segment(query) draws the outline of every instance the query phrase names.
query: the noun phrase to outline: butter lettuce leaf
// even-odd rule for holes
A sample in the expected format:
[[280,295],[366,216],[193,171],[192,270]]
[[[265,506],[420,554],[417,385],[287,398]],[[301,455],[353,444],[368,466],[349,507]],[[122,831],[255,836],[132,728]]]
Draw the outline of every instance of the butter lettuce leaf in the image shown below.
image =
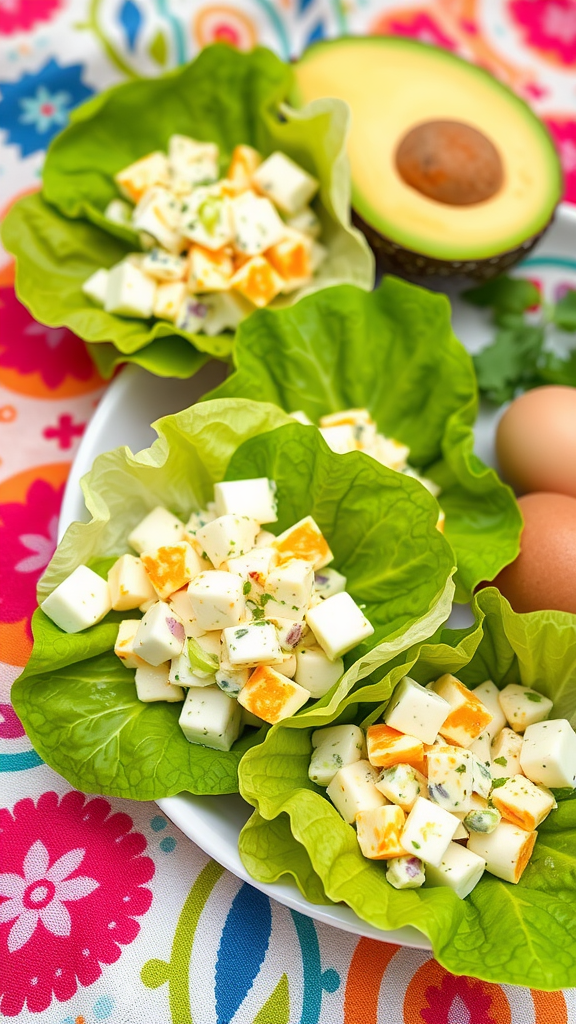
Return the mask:
[[[499,983],[553,990],[576,985],[576,796],[563,791],[557,808],[540,827],[533,857],[516,887],[487,874],[464,902],[449,889],[433,888],[399,892],[386,883],[384,865],[366,860],[360,852],[353,828],[345,823],[320,788],[309,782],[307,771],[311,750],[311,733],[304,713],[269,731],[262,745],[247,752],[240,769],[240,793],[257,808],[253,831],[249,822],[240,839],[240,854],[254,878],[268,881],[280,877],[289,868],[292,875],[302,870],[301,888],[304,892],[312,869],[320,878],[326,898],[347,903],[362,919],[386,931],[411,924],[430,938],[436,959],[449,971]],[[553,716],[576,720],[576,694],[573,683],[576,672],[576,616],[558,612],[515,613],[494,588],[481,591],[474,600],[475,624],[469,630],[440,629],[431,639],[417,644],[388,663],[378,679],[376,673],[349,692],[329,721],[353,720],[364,726],[381,715],[398,680],[407,673],[424,684],[449,670],[472,687],[490,677],[499,687],[515,681],[538,689],[554,700]],[[299,858],[290,863],[268,834],[264,820],[270,825],[282,814],[290,818],[293,851],[303,844],[311,864]]]
[[446,515],[445,534],[454,550],[458,567],[456,600],[467,601],[478,582],[493,579],[501,568],[517,557],[522,518],[512,492],[473,452],[473,427],[478,409],[477,387],[472,361],[451,330],[449,301],[445,297],[388,276],[374,292],[368,294],[348,284],[322,291],[279,313],[260,311],[239,327],[234,354],[236,372],[207,397],[252,397],[276,403],[289,412],[303,410],[315,424],[325,414],[353,407],[368,407],[381,432],[410,446],[409,463],[442,487],[439,503]]
[[[40,602],[80,564],[92,564],[103,576],[113,558],[128,550],[127,537],[133,527],[156,505],[162,504],[184,519],[211,500],[215,481],[268,474],[277,480],[280,512],[276,532],[310,513],[316,516],[336,555],[337,564],[349,574],[349,590],[365,603],[377,629],[373,637],[346,657],[347,672],[323,702],[332,709],[356,681],[418,639],[431,635],[448,616],[453,592],[451,548],[435,528],[436,507],[433,499],[410,479],[404,480],[359,454],[342,469],[342,460],[328,449],[319,434],[294,423],[283,411],[272,405],[237,399],[204,403],[156,422],[158,438],[150,448],[135,454],[125,447],[99,456],[81,483],[91,521],[70,525],[37,588]],[[261,741],[266,730],[248,730],[228,753],[189,744],[178,726],[180,705],[137,701],[132,670],[126,669],[112,653],[120,618],[139,615],[112,613],[98,626],[76,635],[63,634],[39,609],[35,615],[33,656],[12,689],[13,704],[33,743],[45,761],[81,790],[146,800],[183,792],[217,794],[238,791],[237,768],[244,750]]]
[[[25,197],[10,210],[3,227],[3,243],[17,258],[16,286],[19,297],[38,320],[51,326],[67,326],[91,344],[91,351],[101,373],[109,376],[118,362],[135,362],[162,376],[188,377],[195,373],[209,355],[225,359],[232,350],[233,336],[230,332],[216,338],[183,332],[165,321],[140,321],[105,313],[82,294],[81,284],[97,267],[109,267],[140,245],[134,229],[112,223],[103,216],[107,203],[118,194],[112,177],[118,170],[152,151],[166,148],[170,134],[180,133],[220,144],[221,170],[224,174],[235,144],[250,143],[266,155],[280,148],[318,178],[321,186],[314,205],[322,223],[322,239],[329,253],[310,286],[275,300],[274,306],[290,305],[309,291],[345,281],[370,289],[374,279],[373,257],[364,238],[350,223],[350,184],[345,144],[349,121],[348,108],[338,100],[318,100],[297,112],[284,104],[292,79],[292,69],[263,47],[244,54],[220,43],[204,49],[194,61],[162,77],[126,83],[107,90],[74,110],[69,127],[59,134],[49,148],[43,170],[43,196]],[[101,356],[92,345],[107,344]],[[109,349],[110,343],[119,351],[114,358]]]

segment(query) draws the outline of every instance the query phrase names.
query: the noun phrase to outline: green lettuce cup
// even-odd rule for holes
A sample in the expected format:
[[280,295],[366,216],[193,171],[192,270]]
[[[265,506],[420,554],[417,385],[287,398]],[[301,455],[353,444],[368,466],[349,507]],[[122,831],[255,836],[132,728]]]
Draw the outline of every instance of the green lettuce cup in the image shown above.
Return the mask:
[[[376,632],[345,658],[345,673],[328,694],[335,708],[351,686],[371,672],[372,667],[432,633],[449,615],[454,588],[452,551],[435,528],[437,506],[431,496],[412,480],[404,479],[359,453],[357,459],[344,461],[329,450],[320,435],[297,424],[275,406],[238,399],[205,403],[156,422],[158,438],[150,448],[135,455],[124,447],[98,457],[82,484],[90,521],[70,525],[37,589],[40,602],[80,564],[88,564],[104,576],[115,558],[128,550],[127,538],[132,528],[159,503],[185,519],[212,499],[214,482],[267,476],[276,481],[279,518],[272,528],[277,534],[308,514],[313,515],[335,554],[335,564],[348,578],[348,590],[357,601],[362,601]],[[127,670],[113,652],[122,613],[111,612],[100,624],[81,633],[65,634],[38,608],[33,619],[34,645],[31,659],[12,689],[13,705],[37,751],[47,763],[82,791],[147,800],[189,791],[198,794],[236,793],[238,764],[246,748],[262,740],[266,728],[248,730],[228,753],[188,743],[178,724],[181,705],[164,703],[142,704],[136,697],[133,670]]]
[[301,409],[316,424],[321,416],[351,408],[368,408],[380,431],[410,447],[409,463],[440,486],[439,504],[445,513],[445,534],[454,551],[458,569],[456,576],[456,601],[468,601],[477,583],[491,579],[518,554],[522,519],[512,491],[473,452],[473,428],[478,409],[478,392],[472,360],[452,331],[448,298],[388,276],[372,294],[346,284],[311,296],[291,308],[278,312],[260,311],[239,327],[234,354],[236,370],[210,397],[250,397],[275,403],[290,413]]
[[265,157],[279,148],[317,178],[321,186],[313,204],[322,224],[322,240],[329,254],[308,288],[277,299],[273,305],[291,304],[307,291],[347,281],[369,290],[374,280],[373,259],[364,237],[350,224],[350,183],[345,147],[349,118],[347,106],[336,100],[319,100],[296,112],[285,104],[294,77],[290,67],[263,47],[244,54],[220,43],[205,49],[194,61],[161,77],[122,84],[96,96],[73,112],[70,125],[49,146],[43,173],[43,192],[21,199],[10,211],[3,225],[3,245],[17,257],[16,288],[18,296],[37,320],[50,326],[67,326],[90,344],[90,351],[101,373],[109,377],[117,364],[132,361],[161,376],[189,377],[211,356],[225,360],[232,350],[233,334],[227,333],[214,337],[188,333],[164,321],[140,321],[121,318],[95,306],[83,293],[80,286],[99,266],[108,268],[141,245],[133,228],[111,223],[103,215],[108,202],[119,195],[112,175],[153,150],[164,149],[171,134],[178,133],[219,144],[223,172],[237,143],[253,144]]
[[472,687],[490,678],[500,687],[521,682],[548,696],[554,703],[550,717],[565,718],[576,724],[576,615],[551,611],[517,614],[493,587],[479,592],[474,601],[475,625],[467,630],[440,629],[432,639],[415,644],[349,692],[336,710],[315,707],[271,729],[261,746],[248,752],[240,768],[240,792],[257,809],[240,836],[240,851],[244,864],[257,881],[271,882],[290,873],[310,902],[346,902],[362,919],[386,931],[411,925],[430,938],[435,958],[449,971],[490,981],[553,990],[576,985],[576,796],[572,790],[556,791],[558,806],[539,827],[535,851],[519,883],[513,886],[487,873],[464,901],[449,888],[428,888],[398,891],[387,883],[383,865],[362,857],[353,827],[346,824],[322,791],[308,780],[312,728],[332,722],[355,722],[366,726],[379,718],[399,680],[407,673],[423,685],[448,671]]

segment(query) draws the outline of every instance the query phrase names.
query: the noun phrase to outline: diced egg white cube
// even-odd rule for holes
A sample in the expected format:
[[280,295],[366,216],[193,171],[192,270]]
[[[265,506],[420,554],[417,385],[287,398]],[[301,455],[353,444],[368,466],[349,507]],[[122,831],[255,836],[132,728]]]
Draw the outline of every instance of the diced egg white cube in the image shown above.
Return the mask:
[[384,715],[384,721],[393,728],[417,737],[427,744],[434,743],[440,729],[451,710],[450,704],[436,693],[424,687],[406,675],[400,682],[394,691]]
[[250,191],[246,191],[231,200],[231,213],[233,229],[233,245],[239,253],[248,256],[256,256],[274,246],[284,238],[287,231],[286,226],[279,216],[276,209],[269,199],[260,197]]
[[507,724],[505,716],[500,705],[499,696],[500,692],[497,686],[490,679],[475,687],[473,693],[481,700],[492,716],[492,720],[485,729],[485,733],[493,740]]
[[[278,640],[283,651],[292,652],[299,646],[316,646],[313,635],[305,623],[301,622],[296,622],[278,617],[274,617],[273,622],[277,631]],[[312,643],[308,644],[310,638]]]
[[105,310],[114,314],[137,318],[146,319],[152,316],[156,291],[156,282],[132,263],[124,261],[109,269],[105,302]]
[[321,224],[319,219],[315,213],[309,206],[305,206],[296,213],[286,218],[286,225],[294,230],[304,233],[315,239],[318,238],[321,232]]
[[410,452],[409,447],[393,439],[387,438],[381,434],[377,434],[369,449],[370,456],[386,467],[398,471],[405,471],[407,467],[407,462]]
[[254,546],[256,537],[259,530],[259,525],[255,520],[242,515],[226,514],[215,519],[201,528],[196,533],[196,540],[213,564],[217,568],[229,559],[238,556],[247,554]]
[[184,282],[164,282],[157,285],[154,301],[153,312],[154,317],[166,320],[170,322],[175,322],[186,298],[186,286]]
[[146,192],[135,208],[132,215],[132,224],[138,230],[152,236],[159,245],[170,253],[177,255],[181,252],[184,246],[180,227],[180,204],[173,194],[167,188],[156,187]]
[[520,754],[520,764],[525,775],[534,782],[553,788],[576,787],[576,734],[569,722],[565,718],[532,724],[528,726],[525,732]]
[[491,767],[482,760],[468,747],[468,752],[472,761],[473,777],[473,784],[472,786],[473,792],[485,798],[489,796],[492,785],[492,774]]
[[199,142],[182,135],[175,134],[169,139],[168,148],[168,159],[171,187],[179,194],[185,194],[200,185],[205,185],[217,181],[219,170],[219,153],[217,144]]
[[400,732],[383,723],[377,723],[370,726],[367,731],[366,739],[369,762],[378,767],[390,767],[397,764],[410,764],[414,766],[424,766],[424,745],[420,739]]
[[255,148],[247,145],[237,145],[233,151],[231,161],[226,174],[226,179],[234,184],[238,191],[248,189],[251,185],[252,175],[263,159]]
[[339,769],[327,787],[325,792],[343,819],[350,824],[356,821],[357,815],[361,812],[377,808],[386,804],[386,798],[376,789],[377,772],[366,760],[358,760]]
[[428,777],[428,795],[430,800],[447,810],[453,812],[461,812],[470,810],[473,784],[473,765],[472,758],[468,751],[455,747],[434,747],[427,755]]
[[218,250],[232,242],[233,234],[230,199],[219,194],[216,189],[209,186],[195,188],[193,192],[183,198],[182,203],[181,229],[184,236],[188,239],[210,250]]
[[166,282],[183,282],[186,272],[186,259],[180,256],[175,255],[160,248],[155,247],[142,258],[141,269],[150,276],[159,281]]
[[556,805],[555,799],[550,791],[536,785],[523,775],[516,775],[506,781],[504,785],[495,789],[492,794],[492,802],[506,820],[529,832],[536,829]]
[[104,211],[104,217],[113,223],[130,227],[133,207],[130,203],[120,199],[114,199],[109,202]]
[[170,606],[183,623],[185,631],[187,637],[200,637],[205,631],[198,624],[193,612],[188,593],[187,587],[170,595],[168,602]]
[[206,310],[205,318],[203,322],[203,331],[209,336],[215,336],[227,330],[234,331],[237,327],[254,309],[253,305],[236,292],[223,292],[204,297],[204,303]]
[[186,531],[191,534],[195,535],[197,531],[218,517],[217,516],[214,510],[203,509],[198,511],[192,512],[186,525]]
[[467,830],[462,821],[460,821],[459,825],[453,837],[453,841],[455,842],[458,840],[467,840],[469,834]]
[[240,733],[242,722],[241,709],[236,700],[232,699],[215,685],[201,688],[189,687],[179,720],[180,727],[189,742],[224,751],[230,750]]
[[398,763],[388,768],[383,769],[376,784],[379,791],[391,802],[400,806],[407,814],[412,808],[419,796],[427,797],[427,778],[409,764]]
[[281,663],[278,663],[277,668],[281,673],[292,679],[295,679],[297,664],[295,655],[291,655],[283,652],[283,659]]
[[162,664],[155,666],[147,664],[136,668],[135,677],[136,692],[139,700],[143,702],[157,702],[161,701],[174,702],[181,702],[184,698],[184,692],[181,687],[169,681],[169,664]]
[[399,840],[407,817],[401,807],[393,804],[387,804],[374,809],[359,812],[356,819],[357,831],[357,837],[362,853],[366,858],[374,860],[387,860],[404,855],[404,849]]
[[114,179],[123,195],[134,203],[138,203],[144,194],[153,187],[157,185],[168,185],[169,179],[168,161],[166,155],[160,151],[156,151],[138,160],[115,174]]
[[247,623],[224,629],[223,634],[225,661],[232,667],[246,667],[264,664],[282,663],[283,657],[278,641],[276,631],[271,623],[254,624]]
[[189,585],[188,592],[194,615],[200,626],[207,631],[236,627],[242,620],[246,612],[242,579],[234,574],[216,570],[208,570],[195,577]]
[[[261,524],[271,523],[277,521],[277,512],[276,489],[274,482],[266,477],[255,478],[235,481],[223,481],[214,485],[214,498],[216,514],[220,516],[231,514],[246,516]],[[270,534],[270,538],[274,541],[274,536]]]
[[266,594],[272,596],[266,606],[266,612],[271,616],[277,615],[287,619],[298,621],[302,620],[308,607],[312,593],[314,578],[314,571],[311,563],[300,559],[292,559],[271,569],[266,582]]
[[332,568],[328,567],[315,572],[314,577],[314,586],[315,592],[325,599],[339,593],[343,592],[346,588],[347,581],[345,576]]
[[178,311],[175,322],[178,328],[189,333],[197,333],[204,329],[207,318],[209,314],[209,306],[204,302],[192,297],[189,297],[184,299]]
[[177,543],[183,540],[186,529],[183,523],[177,517],[161,506],[157,506],[141,520],[128,536],[128,543],[139,554],[145,550],[153,550],[160,547]]
[[386,879],[394,888],[400,890],[418,888],[424,884],[425,878],[424,866],[422,861],[418,857],[405,855],[393,859],[388,863],[386,871]]
[[[276,550],[270,547],[255,548],[254,546],[248,553],[231,558],[226,561],[227,570],[241,576],[244,581],[256,587],[263,589],[265,585],[267,575],[276,564],[278,556]],[[246,588],[248,595],[251,589]]]
[[339,769],[346,765],[354,763],[362,758],[365,754],[364,737],[362,730],[354,724],[334,726],[315,730],[311,738],[313,749],[308,772],[310,780],[320,786],[328,786]]
[[455,677],[449,674],[445,674],[433,684],[433,690],[447,701],[452,709],[439,731],[448,743],[464,747],[469,747],[492,721],[492,715],[480,699]]
[[526,831],[507,821],[502,820],[498,826],[490,833],[471,832],[467,849],[486,860],[486,870],[497,877],[514,884],[519,881],[531,857],[537,837],[537,831]]
[[435,803],[423,797],[419,797],[408,815],[401,839],[402,846],[407,853],[415,855],[427,865],[439,866],[444,855],[460,823],[458,818]]
[[232,697],[237,697],[241,690],[246,684],[250,675],[250,669],[244,668],[231,670],[220,668],[215,675],[216,684],[226,693]]
[[486,866],[484,858],[456,842],[450,842],[438,866],[428,865],[426,872],[426,885],[433,887],[443,886],[451,888],[460,899],[465,899],[480,881]]
[[134,644],[135,653],[150,665],[157,666],[174,658],[182,652],[185,641],[185,630],[181,621],[167,603],[157,602],[146,612],[139,625]]
[[135,669],[145,664],[142,658],[134,653],[134,642],[138,628],[140,624],[140,619],[134,620],[123,620],[119,625],[117,637],[114,648],[114,652],[122,662],[126,668],[131,668]]
[[274,724],[295,714],[310,699],[310,693],[295,682],[269,666],[260,665],[251,674],[247,682],[238,694],[237,700],[244,708],[270,724]]
[[492,757],[491,736],[488,727],[468,748],[486,767],[490,768]]
[[325,695],[340,678],[344,672],[344,665],[342,659],[330,660],[320,648],[308,647],[296,652],[296,669],[295,678],[298,683],[310,691],[312,697],[316,699]]
[[227,291],[231,286],[231,282],[234,272],[234,267],[232,258],[226,250],[212,251],[195,244],[189,251],[187,285],[190,292],[197,293]]
[[87,566],[81,564],[64,580],[52,592],[40,605],[42,610],[59,628],[68,633],[77,633],[100,622],[111,609],[111,599],[108,583]]
[[499,694],[499,699],[502,710],[510,727],[516,732],[523,733],[527,727],[546,719],[552,708],[552,701],[537,691],[518,684],[508,684]]
[[112,608],[113,610],[122,611],[138,608],[145,602],[149,600],[156,601],[157,595],[141,560],[130,554],[120,556],[108,572],[108,583]]
[[231,287],[256,307],[262,308],[270,304],[273,300],[283,289],[284,281],[264,255],[258,255],[250,258],[237,269],[230,283]]
[[306,621],[316,637],[317,641],[330,659],[335,660],[374,633],[374,629],[360,608],[347,592],[342,592],[326,599],[306,613]]
[[304,411],[299,410],[290,413],[291,418],[302,425],[307,426],[314,426],[312,421]]
[[104,306],[106,299],[108,284],[109,273],[105,268],[100,268],[91,275],[82,285],[82,290],[85,295],[95,303],[100,306]]
[[341,424],[319,428],[320,433],[328,446],[334,453],[342,455],[357,450],[356,434],[354,426],[350,424]]
[[258,191],[270,198],[278,208],[288,215],[294,215],[307,205],[316,193],[319,187],[319,181],[283,153],[275,152],[260,164],[253,175],[252,180]]
[[494,740],[491,747],[492,759],[491,772],[493,779],[502,778],[509,778],[522,772],[520,761],[520,754],[522,747],[522,736],[512,729],[505,727],[501,731]]

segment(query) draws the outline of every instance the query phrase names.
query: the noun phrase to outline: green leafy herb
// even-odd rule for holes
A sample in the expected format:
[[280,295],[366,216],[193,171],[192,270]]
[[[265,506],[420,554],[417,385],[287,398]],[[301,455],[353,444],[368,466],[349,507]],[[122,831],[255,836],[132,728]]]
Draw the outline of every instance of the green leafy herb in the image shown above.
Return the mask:
[[500,765],[498,766],[506,767],[507,763],[507,758],[503,756],[494,759],[494,763]]
[[462,764],[456,768],[456,772],[460,774],[466,772],[466,765]]
[[506,778],[497,778],[492,780],[492,788],[495,789],[499,788],[505,785],[505,783],[509,780]]
[[[566,359],[559,358],[547,345],[551,324],[567,332],[576,332],[576,291],[568,291],[555,305],[543,304],[537,286],[526,280],[502,276],[479,287],[463,293],[463,298],[474,305],[491,309],[496,330],[494,341],[473,358],[480,390],[490,401],[500,404],[513,398],[518,391],[552,383],[576,386],[576,350]],[[527,320],[525,313],[533,307],[540,307],[540,320],[537,324]]]
[[533,692],[527,692],[526,695],[527,699],[533,702],[541,702],[542,698],[542,697],[539,693]]
[[238,331],[235,353],[236,372],[208,397],[259,397],[289,410],[303,410],[315,424],[322,415],[353,407],[368,407],[381,432],[410,446],[410,463],[441,486],[440,504],[446,515],[445,535],[453,549],[457,565],[457,600],[468,600],[477,583],[492,578],[518,554],[521,519],[513,494],[473,452],[473,427],[477,412],[477,387],[471,358],[452,333],[448,299],[388,276],[372,294],[347,285],[327,289],[273,314],[266,310],[255,313]]
[[243,594],[246,595],[250,593],[252,586],[251,582],[247,580],[247,581],[244,582],[243,587]]

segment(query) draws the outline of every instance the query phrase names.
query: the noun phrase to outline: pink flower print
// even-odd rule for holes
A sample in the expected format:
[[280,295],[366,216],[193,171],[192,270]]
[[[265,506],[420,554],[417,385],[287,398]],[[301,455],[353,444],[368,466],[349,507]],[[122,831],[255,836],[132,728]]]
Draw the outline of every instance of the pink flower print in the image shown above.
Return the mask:
[[25,731],[14,711],[11,705],[2,703],[0,706],[0,739],[14,739],[19,738],[25,735]]
[[453,976],[446,973],[440,986],[432,985],[425,990],[425,997],[429,1005],[420,1011],[423,1021],[427,1024],[497,1024],[497,1019],[492,1015],[493,1001],[489,993],[489,987],[470,978]]
[[23,877],[15,873],[0,874],[0,896],[8,897],[0,906],[0,923],[14,921],[7,939],[8,952],[13,952],[25,946],[33,936],[40,921],[51,934],[58,936],[70,936],[72,921],[65,902],[83,899],[98,887],[99,882],[86,876],[68,878],[80,865],[87,851],[80,848],[71,850],[62,856],[50,867],[48,850],[41,841],[37,840],[26,853],[23,864]]
[[436,21],[426,13],[419,12],[410,17],[400,19],[392,18],[389,23],[388,31],[395,35],[413,38],[425,43],[438,46],[453,51],[457,48],[455,42],[444,33]]
[[576,204],[576,120],[559,117],[543,118],[553,138],[560,156],[564,175],[565,188],[564,199]]
[[572,0],[513,0],[509,5],[510,13],[520,27],[526,44],[533,47],[542,54],[563,65],[573,66],[576,61],[576,6]]
[[89,799],[74,790],[60,799],[55,792],[43,793],[36,806],[29,797],[17,803],[12,813],[0,809],[0,959],[4,965],[0,977],[0,1015],[16,1017],[26,1005],[29,1012],[41,1012],[49,1007],[54,997],[62,1002],[72,998],[79,986],[90,986],[102,975],[102,966],[113,963],[121,956],[123,946],[132,943],[141,929],[136,919],[148,911],[153,896],[145,885],[155,873],[152,860],[143,855],[147,845],[144,836],[132,831],[133,820],[125,813],[112,813],[110,803],[102,798]]
[[61,0],[0,0],[0,35],[6,35],[31,29],[36,23],[48,20],[61,7]]
[[0,343],[0,362],[6,368],[18,371],[22,375],[40,373],[44,383],[51,391],[57,388],[70,377],[80,381],[88,381],[93,374],[93,367],[84,343],[66,328],[51,328],[37,323],[16,297],[12,288],[2,288],[1,293],[3,328]]
[[56,489],[43,480],[35,480],[28,490],[25,503],[15,502],[0,504],[0,573],[4,598],[0,598],[0,621],[7,623],[18,622],[31,615],[36,606],[36,586],[56,547],[58,515],[63,494],[63,485]]

